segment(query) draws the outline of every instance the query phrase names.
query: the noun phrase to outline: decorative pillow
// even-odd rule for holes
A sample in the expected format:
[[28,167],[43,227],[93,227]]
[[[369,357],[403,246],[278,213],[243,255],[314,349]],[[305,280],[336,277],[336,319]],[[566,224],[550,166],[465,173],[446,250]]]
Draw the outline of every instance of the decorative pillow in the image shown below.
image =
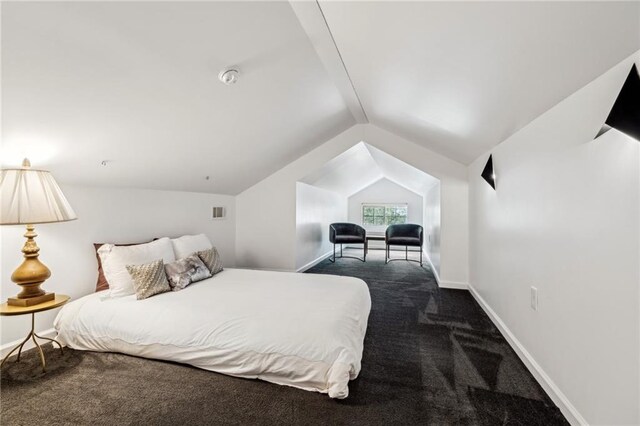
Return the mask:
[[223,270],[223,266],[218,252],[216,248],[212,247],[211,249],[200,251],[196,253],[204,263],[209,270],[212,276]]
[[162,259],[164,263],[170,263],[176,260],[171,242],[168,238],[163,238],[149,243],[130,246],[116,246],[112,244],[105,244],[98,249],[98,253],[101,259],[105,277],[109,284],[110,289],[109,294],[110,297],[117,297],[135,294],[135,291],[132,278],[126,267],[128,265],[137,265],[146,264],[159,259]]
[[190,284],[211,277],[211,274],[201,259],[194,252],[194,254],[164,266],[170,285],[174,291],[178,291],[184,288]]
[[203,233],[198,235],[186,235],[179,238],[171,239],[176,259],[182,259],[196,252],[212,248],[212,245],[208,238]]
[[[109,284],[104,274],[102,263],[100,256],[98,253],[98,249],[106,243],[94,243],[94,247],[97,260],[98,268],[98,276],[96,284],[96,292],[104,290],[109,290]],[[116,246],[129,246],[141,244],[142,243],[131,243],[127,244],[113,244]]]
[[159,259],[150,263],[139,265],[126,265],[127,270],[131,276],[137,300],[141,300],[165,292],[172,291],[165,273],[163,260]]

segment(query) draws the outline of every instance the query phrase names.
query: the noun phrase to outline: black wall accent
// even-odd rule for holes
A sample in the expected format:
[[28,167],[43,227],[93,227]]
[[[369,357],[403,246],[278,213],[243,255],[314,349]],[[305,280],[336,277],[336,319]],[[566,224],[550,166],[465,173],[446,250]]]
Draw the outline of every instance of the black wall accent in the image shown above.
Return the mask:
[[496,188],[496,184],[494,176],[493,164],[492,159],[492,155],[490,155],[484,168],[481,174],[482,178],[495,190]]
[[596,137],[597,137],[609,130],[606,126],[614,128],[640,141],[640,76],[636,64],[634,63],[624,84],[605,122],[605,124]]

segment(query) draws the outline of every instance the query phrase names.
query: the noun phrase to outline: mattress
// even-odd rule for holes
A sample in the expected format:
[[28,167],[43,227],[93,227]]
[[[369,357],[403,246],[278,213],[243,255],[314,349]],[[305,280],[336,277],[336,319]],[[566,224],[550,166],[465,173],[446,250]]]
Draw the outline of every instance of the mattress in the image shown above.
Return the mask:
[[213,277],[196,283],[180,291],[165,293],[143,300],[136,300],[135,296],[108,298],[100,291],[69,303],[61,309],[54,323],[60,342],[74,349],[122,353],[148,358],[178,362],[208,370],[244,378],[256,378],[275,383],[328,394],[331,398],[347,398],[348,382],[357,377],[360,371],[363,346],[371,304],[368,288],[364,281],[350,277],[236,269],[226,269]]

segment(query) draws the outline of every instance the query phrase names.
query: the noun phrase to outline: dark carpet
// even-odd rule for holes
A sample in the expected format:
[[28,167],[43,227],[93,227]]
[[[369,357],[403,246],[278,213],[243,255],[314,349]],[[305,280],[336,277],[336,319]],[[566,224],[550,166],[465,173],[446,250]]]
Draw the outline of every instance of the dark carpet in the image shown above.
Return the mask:
[[26,352],[18,363],[11,360],[4,366],[0,380],[0,421],[1,425],[54,424],[93,424],[97,425],[254,424],[470,425],[546,425],[567,424],[563,417],[482,310],[467,291],[438,289],[432,274],[426,266],[399,261],[384,265],[383,251],[371,251],[366,264],[350,259],[339,259],[335,265],[326,260],[307,272],[356,276],[366,281],[370,288],[372,303],[360,377],[350,383],[350,396],[344,400],[332,400],[324,395],[254,380],[239,379],[172,363],[141,359],[124,355],[65,350],[63,355],[46,345],[48,373],[41,373],[37,356],[33,350]]

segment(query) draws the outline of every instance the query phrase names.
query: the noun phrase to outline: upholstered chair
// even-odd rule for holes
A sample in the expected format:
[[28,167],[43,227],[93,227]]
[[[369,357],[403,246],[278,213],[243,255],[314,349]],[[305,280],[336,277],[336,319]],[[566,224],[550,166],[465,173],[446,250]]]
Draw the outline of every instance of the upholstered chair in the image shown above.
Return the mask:
[[[405,260],[419,262],[422,267],[423,226],[415,224],[398,224],[388,226],[385,233],[386,252],[385,255],[385,264],[393,260],[403,260],[401,259],[390,259],[390,246],[405,246]],[[415,247],[419,247],[420,255],[420,259],[419,261],[408,258],[408,246]]]
[[343,244],[366,244],[366,232],[364,228],[356,224],[350,223],[332,223],[329,228],[329,238],[331,243],[333,243],[333,258],[328,259],[332,262],[335,262],[336,256],[336,244],[340,244],[340,258],[352,258],[360,260],[365,263],[366,259],[366,249],[362,258],[363,259],[351,256],[343,256]]

